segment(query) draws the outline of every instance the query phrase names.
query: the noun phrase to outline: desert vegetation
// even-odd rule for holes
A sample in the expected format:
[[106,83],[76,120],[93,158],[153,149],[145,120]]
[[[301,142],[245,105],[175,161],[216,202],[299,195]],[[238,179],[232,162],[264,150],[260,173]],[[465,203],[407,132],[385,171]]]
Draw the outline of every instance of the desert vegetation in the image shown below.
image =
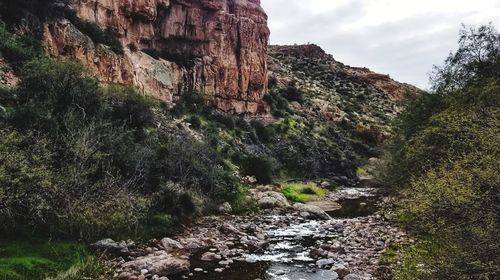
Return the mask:
[[458,50],[447,58],[444,65],[436,68],[433,77],[434,91],[408,101],[405,112],[400,116],[395,126],[396,134],[388,150],[390,159],[386,173],[386,183],[400,196],[396,206],[396,217],[421,240],[414,247],[401,249],[405,258],[398,275],[400,279],[494,279],[498,277],[500,259],[496,253],[500,245],[497,238],[499,230],[499,193],[500,179],[498,175],[500,143],[499,103],[500,91],[499,81],[500,73],[500,37],[497,31],[491,24],[477,28],[464,28],[461,32]]

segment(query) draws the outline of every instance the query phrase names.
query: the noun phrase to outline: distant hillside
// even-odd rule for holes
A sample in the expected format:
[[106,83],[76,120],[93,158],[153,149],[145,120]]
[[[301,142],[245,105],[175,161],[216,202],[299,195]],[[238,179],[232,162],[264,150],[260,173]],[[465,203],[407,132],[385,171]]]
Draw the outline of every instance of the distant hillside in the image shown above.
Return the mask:
[[401,101],[405,94],[417,94],[421,90],[411,85],[398,82],[385,75],[373,72],[366,68],[351,67],[335,60],[332,55],[327,54],[318,45],[310,44],[308,45],[278,46],[270,46],[268,54],[269,74],[271,80],[277,81],[277,87],[285,87],[291,82],[295,83],[296,87],[304,93],[304,104],[298,110],[326,121],[333,121],[337,123],[344,123],[353,127],[375,128],[385,135],[388,131],[389,122],[401,111]]

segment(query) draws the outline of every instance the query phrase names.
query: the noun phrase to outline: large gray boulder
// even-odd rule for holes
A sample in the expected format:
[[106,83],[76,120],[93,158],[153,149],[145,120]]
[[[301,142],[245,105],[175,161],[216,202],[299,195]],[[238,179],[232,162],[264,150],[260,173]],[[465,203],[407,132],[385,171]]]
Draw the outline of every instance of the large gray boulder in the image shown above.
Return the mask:
[[165,251],[170,252],[177,250],[183,249],[184,247],[181,243],[177,241],[170,238],[163,238],[160,242],[161,247],[162,247]]
[[115,256],[120,256],[125,257],[129,255],[130,254],[130,250],[129,249],[135,245],[132,241],[127,242],[123,241],[117,242],[111,239],[104,239],[92,244],[91,245],[91,249],[92,248],[98,252],[104,254]]
[[225,202],[217,207],[217,211],[221,214],[229,214],[233,211],[232,208],[231,204],[227,202]]
[[332,218],[323,210],[320,207],[313,205],[304,204],[300,203],[296,203],[295,205],[294,203],[294,208],[298,211],[305,214],[310,214],[308,215],[310,218],[314,218],[322,220],[327,220]]
[[290,205],[288,201],[284,195],[280,193],[272,191],[268,191],[264,192],[259,192],[255,193],[255,197],[260,208],[266,209],[279,208],[285,208],[290,207]]

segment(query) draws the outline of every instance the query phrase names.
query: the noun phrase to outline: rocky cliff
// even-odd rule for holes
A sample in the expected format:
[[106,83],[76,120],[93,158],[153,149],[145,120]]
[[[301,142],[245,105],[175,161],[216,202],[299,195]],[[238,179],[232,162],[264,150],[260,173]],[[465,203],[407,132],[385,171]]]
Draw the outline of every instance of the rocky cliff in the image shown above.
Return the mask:
[[262,99],[267,90],[267,66],[266,57],[269,32],[267,25],[267,17],[260,5],[260,0],[73,0],[72,8],[82,20],[93,22],[104,28],[110,28],[125,47],[124,55],[116,54],[104,45],[96,44],[69,21],[62,19],[49,22],[44,25],[44,43],[49,53],[55,56],[68,56],[84,62],[96,75],[101,81],[127,84],[137,86],[146,93],[168,102],[173,101],[186,90],[196,90],[202,94],[220,110],[225,112],[259,114],[267,111]]

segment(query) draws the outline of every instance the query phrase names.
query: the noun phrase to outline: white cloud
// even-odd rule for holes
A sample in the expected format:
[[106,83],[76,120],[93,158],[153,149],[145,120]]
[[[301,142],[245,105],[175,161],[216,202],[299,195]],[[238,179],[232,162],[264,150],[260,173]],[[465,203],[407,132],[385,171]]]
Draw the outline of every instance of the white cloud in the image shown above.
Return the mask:
[[422,87],[428,87],[427,74],[431,69],[433,64],[440,64],[448,53],[455,47],[460,24],[475,25],[491,22],[500,27],[500,0],[494,0],[385,0],[262,0],[262,4],[269,16],[269,24],[272,32],[271,44],[287,44],[312,42],[320,45],[341,62],[358,66],[366,66],[380,72],[387,73],[399,80],[412,83]]

